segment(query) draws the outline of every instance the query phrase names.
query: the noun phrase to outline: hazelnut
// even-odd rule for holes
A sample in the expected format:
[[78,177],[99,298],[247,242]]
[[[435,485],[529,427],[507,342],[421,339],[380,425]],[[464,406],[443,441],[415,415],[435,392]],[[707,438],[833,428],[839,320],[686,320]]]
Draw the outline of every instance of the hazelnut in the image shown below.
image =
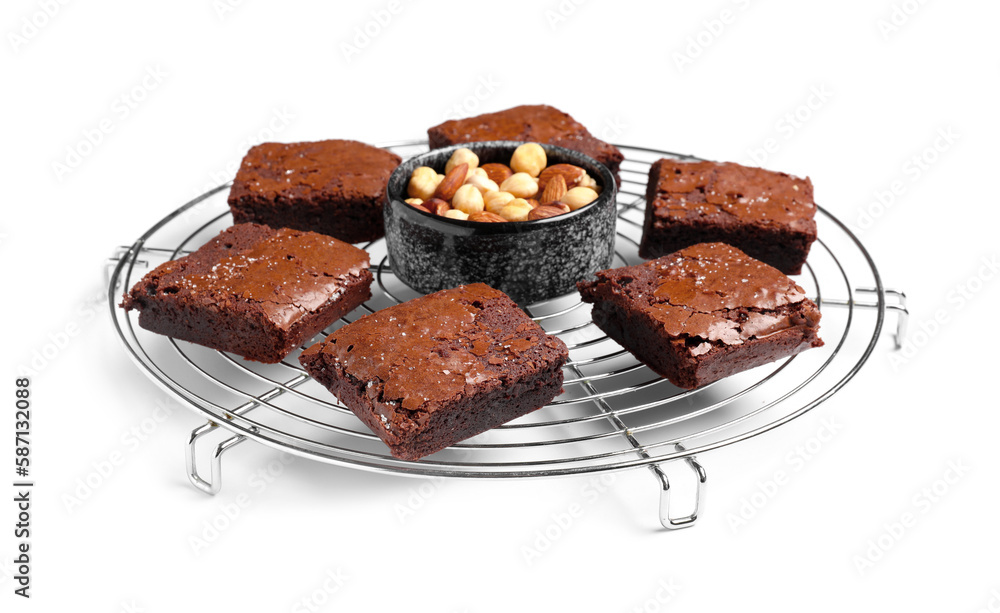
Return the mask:
[[446,164],[445,171],[446,173],[456,166],[463,163],[467,164],[470,171],[467,176],[471,176],[473,170],[477,168],[479,163],[479,158],[474,152],[465,147],[455,150]]
[[[481,193],[485,194],[489,192],[496,192],[500,189],[497,183],[489,179],[485,172],[481,174],[475,174],[469,178],[466,182],[467,185],[473,185],[478,188]],[[481,171],[481,169],[476,169],[476,171]]]
[[532,209],[531,205],[526,200],[518,198],[514,200],[499,212],[499,216],[509,221],[526,221]]
[[529,198],[535,196],[538,191],[538,184],[536,180],[528,174],[523,172],[518,172],[505,180],[500,186],[500,190],[511,193],[518,198]]
[[450,219],[467,220],[469,217],[469,215],[459,210],[455,209],[449,209],[443,216]]
[[592,189],[599,194],[602,192],[601,188],[595,179],[585,172],[577,184],[578,187],[587,187]]
[[475,185],[467,184],[461,186],[457,191],[452,201],[452,207],[468,214],[479,211],[484,211],[485,205],[483,195]]
[[510,167],[517,173],[523,172],[532,177],[537,177],[547,164],[547,157],[543,148],[538,143],[525,143],[516,148],[511,158]]
[[515,199],[514,195],[508,192],[500,191],[491,191],[484,194],[484,198],[485,210],[486,210],[492,213],[499,213],[500,210]]
[[563,203],[569,206],[571,210],[576,210],[592,202],[597,199],[599,195],[594,189],[587,187],[574,187],[566,192],[561,201]]
[[425,201],[430,199],[433,195],[438,185],[444,177],[438,174],[434,169],[427,167],[418,167],[412,173],[409,182],[407,192],[411,198],[419,198]]

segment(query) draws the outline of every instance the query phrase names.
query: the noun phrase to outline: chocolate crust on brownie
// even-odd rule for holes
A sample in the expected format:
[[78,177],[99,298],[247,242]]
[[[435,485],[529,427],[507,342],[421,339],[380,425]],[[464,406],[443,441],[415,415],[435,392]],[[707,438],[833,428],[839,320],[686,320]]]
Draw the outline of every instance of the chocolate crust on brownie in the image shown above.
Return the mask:
[[228,201],[235,223],[259,223],[271,226],[318,232],[352,243],[374,240],[384,235],[383,209],[388,178],[402,160],[397,154],[361,142],[346,140],[326,140],[317,142],[283,143],[264,143],[251,148],[243,160],[230,192]]
[[241,224],[227,229],[190,255],[162,264],[146,275],[125,295],[121,306],[127,310],[138,310],[140,328],[267,363],[279,362],[293,350],[369,298],[371,279],[367,252],[325,235],[253,224]]
[[679,387],[692,389],[733,374],[824,344],[818,335],[820,311],[799,286],[779,271],[746,255],[737,249],[721,243],[696,245],[642,264],[598,272],[595,280],[577,283],[584,302],[592,303],[595,324],[653,370]]
[[563,341],[542,331],[506,294],[482,284],[472,284],[430,294],[368,315],[338,330],[301,354],[300,361],[309,374],[333,393],[388,445],[393,456],[408,460],[418,459],[541,407],[561,392],[562,368],[569,354]]
[[497,140],[530,141],[559,146],[586,154],[608,167],[620,185],[619,169],[624,157],[618,148],[594,137],[587,129],[568,114],[548,105],[524,105],[500,111],[457,120],[450,120],[428,129],[429,148],[434,149],[461,143]]
[[684,162],[663,157],[651,166],[647,187],[645,218],[639,252],[642,258],[655,258],[698,243],[725,242],[787,274],[799,274],[817,234],[815,219],[816,209],[811,181],[782,173],[730,163],[704,162]]

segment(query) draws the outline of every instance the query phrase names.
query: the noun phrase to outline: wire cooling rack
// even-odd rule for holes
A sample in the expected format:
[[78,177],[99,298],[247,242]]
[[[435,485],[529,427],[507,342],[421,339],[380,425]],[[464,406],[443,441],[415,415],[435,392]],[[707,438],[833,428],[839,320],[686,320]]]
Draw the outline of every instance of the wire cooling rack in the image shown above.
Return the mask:
[[[151,379],[210,420],[192,432],[187,444],[187,470],[192,484],[211,495],[222,487],[222,454],[248,438],[303,457],[346,466],[418,476],[497,478],[545,477],[647,467],[657,479],[660,490],[660,521],[666,529],[692,526],[702,509],[707,474],[695,455],[758,436],[804,414],[832,396],[858,372],[876,346],[887,310],[898,313],[896,343],[903,335],[907,312],[904,293],[885,289],[873,260],[846,226],[821,207],[817,219],[820,236],[798,281],[822,310],[823,347],[692,390],[680,390],[648,369],[593,325],[589,307],[574,294],[531,305],[525,310],[548,332],[563,338],[570,350],[563,393],[546,407],[418,461],[401,461],[343,405],[306,374],[297,361],[301,347],[279,364],[266,365],[145,331],[137,326],[137,316],[116,307],[123,292],[159,263],[190,253],[233,222],[226,203],[229,183],[193,199],[156,224],[131,245],[117,249],[109,265],[108,292],[112,320],[128,354]],[[650,164],[661,157],[695,160],[692,156],[619,145],[626,158],[622,165],[614,267],[637,263],[647,177]],[[375,279],[370,300],[326,330],[324,334],[369,313],[419,295],[394,277],[383,239],[363,246],[370,252]],[[679,460],[693,470],[697,486],[694,509],[681,517],[670,509],[671,486],[662,465]],[[198,441],[220,427],[232,433],[212,450],[210,478],[197,471]],[[405,158],[428,150],[425,141],[406,141],[384,145]],[[320,334],[302,348],[324,337]]]

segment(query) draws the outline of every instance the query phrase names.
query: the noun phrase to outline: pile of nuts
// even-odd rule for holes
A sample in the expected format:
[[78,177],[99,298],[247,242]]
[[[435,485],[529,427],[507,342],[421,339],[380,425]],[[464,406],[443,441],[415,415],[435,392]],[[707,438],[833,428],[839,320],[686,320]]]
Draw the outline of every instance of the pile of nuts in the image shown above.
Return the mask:
[[448,218],[480,222],[528,221],[552,217],[576,210],[596,200],[602,188],[583,168],[568,164],[547,165],[547,155],[538,143],[525,143],[516,148],[508,166],[497,162],[480,165],[478,156],[468,148],[457,149],[447,162],[443,176],[427,166],[415,168],[410,178],[406,203],[422,211]]

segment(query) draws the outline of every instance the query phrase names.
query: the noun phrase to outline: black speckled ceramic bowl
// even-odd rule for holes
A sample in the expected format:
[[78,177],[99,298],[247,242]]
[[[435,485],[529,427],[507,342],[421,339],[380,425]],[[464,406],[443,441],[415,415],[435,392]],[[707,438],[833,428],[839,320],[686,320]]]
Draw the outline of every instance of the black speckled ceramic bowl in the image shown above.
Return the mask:
[[549,164],[566,163],[584,168],[603,188],[597,200],[575,211],[546,219],[520,222],[490,223],[453,220],[421,211],[405,203],[409,179],[415,167],[428,166],[443,174],[448,159],[457,148],[468,147],[480,157],[480,165],[492,162],[508,164],[512,153],[522,142],[506,141],[489,141],[458,145],[437,149],[404,161],[390,177],[387,188],[388,196],[384,211],[386,241],[393,273],[410,287],[426,293],[474,282],[483,282],[506,293],[519,303],[527,304],[574,292],[576,282],[611,266],[614,250],[616,211],[616,182],[607,167],[584,154],[560,147],[543,144]]

